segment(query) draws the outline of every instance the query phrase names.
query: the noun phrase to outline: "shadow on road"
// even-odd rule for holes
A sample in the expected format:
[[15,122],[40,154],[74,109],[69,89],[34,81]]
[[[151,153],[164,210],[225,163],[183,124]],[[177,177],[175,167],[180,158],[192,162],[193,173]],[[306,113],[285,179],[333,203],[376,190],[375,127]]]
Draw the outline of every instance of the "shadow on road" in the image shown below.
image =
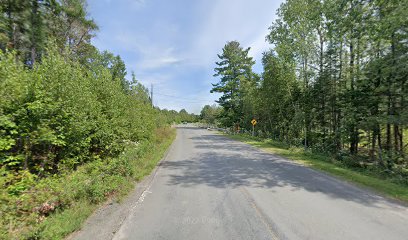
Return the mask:
[[195,127],[196,126],[182,125],[178,125],[174,127],[177,129],[181,129],[192,130],[200,131],[198,130],[203,130],[203,128]]
[[184,187],[192,187],[195,185],[205,185],[217,188],[235,188],[243,186],[246,187],[270,189],[270,191],[275,191],[279,188],[284,187],[289,187],[290,191],[297,191],[301,189],[311,192],[318,192],[326,195],[332,198],[342,199],[367,204],[374,205],[375,203],[384,202],[383,198],[321,173],[281,158],[272,154],[265,153],[245,144],[214,134],[210,134],[197,137],[192,137],[197,153],[194,158],[182,160],[168,160],[162,163],[160,167],[168,169],[170,174],[169,185],[180,185]]

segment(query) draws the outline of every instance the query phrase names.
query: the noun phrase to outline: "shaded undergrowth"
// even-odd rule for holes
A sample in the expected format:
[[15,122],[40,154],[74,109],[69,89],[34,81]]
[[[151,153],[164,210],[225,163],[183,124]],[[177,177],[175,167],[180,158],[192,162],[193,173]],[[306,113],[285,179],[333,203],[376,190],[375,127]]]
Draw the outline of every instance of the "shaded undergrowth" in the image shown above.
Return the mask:
[[0,239],[61,239],[70,233],[80,228],[82,224],[92,212],[109,198],[120,200],[134,187],[135,182],[141,179],[152,171],[174,139],[176,134],[174,128],[158,128],[155,132],[154,140],[137,143],[129,143],[123,152],[117,158],[99,159],[85,164],[72,171],[41,179],[27,178],[24,183],[33,186],[29,189],[24,191],[20,194],[10,194],[6,188],[2,188],[0,197],[1,207],[1,228]]

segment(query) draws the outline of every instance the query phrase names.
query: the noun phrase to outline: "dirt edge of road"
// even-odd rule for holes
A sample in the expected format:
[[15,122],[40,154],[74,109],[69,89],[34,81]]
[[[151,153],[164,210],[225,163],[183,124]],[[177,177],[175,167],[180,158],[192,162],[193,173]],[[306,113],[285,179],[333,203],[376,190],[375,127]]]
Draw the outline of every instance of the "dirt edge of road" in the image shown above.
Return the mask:
[[137,182],[133,190],[125,197],[123,201],[119,203],[114,199],[110,199],[107,201],[100,207],[86,220],[81,229],[72,233],[65,238],[68,240],[85,240],[89,239],[108,240],[112,239],[116,233],[120,228],[128,216],[130,212],[138,203],[144,192],[149,188],[155,177],[158,170],[161,166],[162,162],[166,160],[174,145],[174,140],[173,142],[164,154],[162,159],[158,162],[156,166],[148,176],[144,177],[141,181]]

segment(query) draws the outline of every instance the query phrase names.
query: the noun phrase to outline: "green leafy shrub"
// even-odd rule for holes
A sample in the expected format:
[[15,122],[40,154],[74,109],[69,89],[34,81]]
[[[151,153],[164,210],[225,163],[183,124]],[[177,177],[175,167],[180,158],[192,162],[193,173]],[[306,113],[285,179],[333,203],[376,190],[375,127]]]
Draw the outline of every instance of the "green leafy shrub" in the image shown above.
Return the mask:
[[[105,201],[109,197],[126,193],[133,185],[134,181],[149,173],[153,168],[173,139],[175,134],[174,129],[166,128],[158,128],[155,132],[153,141],[145,141],[138,144],[131,143],[126,144],[125,150],[116,157],[94,160],[80,166],[74,171],[52,175],[45,178],[41,178],[27,171],[19,171],[20,177],[19,182],[14,175],[7,175],[3,167],[0,177],[0,183],[3,184],[11,181],[6,177],[11,177],[14,181],[18,181],[7,188],[2,188],[0,193],[1,213],[3,217],[0,221],[0,239],[19,239],[23,238],[38,239],[58,239],[77,229],[82,221],[91,213],[95,205]],[[57,229],[52,227],[54,220],[64,225],[63,219],[73,221],[71,225]],[[75,208],[81,208],[86,214],[78,212]],[[21,189],[10,191],[21,186]]]
[[150,159],[157,159],[154,149],[162,144],[163,139],[172,138],[166,127],[166,115],[151,106],[146,89],[134,79],[132,84],[128,86],[121,79],[114,76],[104,62],[106,57],[102,54],[95,54],[90,66],[69,58],[70,54],[61,53],[51,45],[40,62],[29,68],[17,61],[14,52],[0,52],[0,183],[2,187],[0,191],[1,238],[41,238],[44,229],[40,227],[58,212],[64,213],[80,202],[93,206],[116,194],[122,189],[128,189],[134,180],[140,178],[149,173],[156,163]]

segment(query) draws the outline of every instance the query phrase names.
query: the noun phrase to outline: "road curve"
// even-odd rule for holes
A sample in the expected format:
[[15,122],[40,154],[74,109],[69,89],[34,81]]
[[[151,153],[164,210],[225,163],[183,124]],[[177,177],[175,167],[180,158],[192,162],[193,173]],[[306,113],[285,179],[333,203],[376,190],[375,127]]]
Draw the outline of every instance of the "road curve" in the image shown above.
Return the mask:
[[343,239],[378,239],[397,240],[408,239],[408,208],[324,174],[299,165],[272,154],[265,153],[246,144],[231,140],[207,130],[186,126],[177,128],[177,136],[165,160],[161,164],[151,184],[134,205],[118,232],[114,235],[114,239],[295,239]]

